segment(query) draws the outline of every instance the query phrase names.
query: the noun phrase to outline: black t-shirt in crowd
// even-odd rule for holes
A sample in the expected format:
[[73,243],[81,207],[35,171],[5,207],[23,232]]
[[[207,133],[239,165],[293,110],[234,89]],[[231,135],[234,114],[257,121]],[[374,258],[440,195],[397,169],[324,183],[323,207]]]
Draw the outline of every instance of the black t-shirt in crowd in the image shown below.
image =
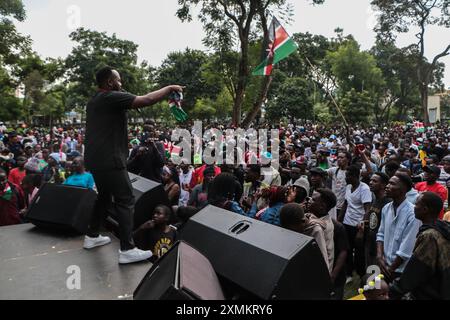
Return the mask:
[[373,200],[369,210],[369,230],[374,233],[376,234],[377,233],[380,226],[381,220],[381,212],[384,206],[393,200],[391,198],[385,197],[381,199],[376,199],[376,198],[373,194]]
[[365,246],[366,264],[370,265],[375,263],[374,256],[375,258],[377,253],[376,244],[376,236],[381,223],[381,214],[383,207],[387,204],[393,200],[387,197],[376,199],[375,195],[373,195],[373,200],[371,206],[369,210],[369,220],[368,227],[365,231],[365,236],[364,238]]
[[[334,234],[333,238],[334,242],[334,267],[336,263],[337,259],[339,255],[342,251],[347,251],[349,255],[350,248],[347,236],[346,230],[343,224],[333,219],[334,229]],[[340,287],[345,285],[346,279],[346,272],[345,267],[343,269],[337,277],[335,281],[335,287]]]
[[138,230],[134,235],[134,240],[139,249],[146,250],[151,250],[153,254],[152,260],[155,260],[165,254],[172,246],[176,241],[177,235],[177,231],[172,227],[170,227],[169,231],[165,232],[155,228],[153,229],[146,229]]
[[85,146],[85,164],[87,169],[93,171],[102,171],[126,168],[128,153],[127,110],[131,108],[136,96],[131,94],[117,91],[99,91],[94,96],[87,104],[87,118]]

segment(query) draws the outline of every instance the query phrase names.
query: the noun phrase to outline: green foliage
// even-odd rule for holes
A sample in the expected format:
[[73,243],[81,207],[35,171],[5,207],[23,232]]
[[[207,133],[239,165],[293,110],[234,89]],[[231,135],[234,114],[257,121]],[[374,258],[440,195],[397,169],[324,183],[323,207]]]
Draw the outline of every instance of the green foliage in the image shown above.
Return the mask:
[[31,42],[29,38],[18,33],[11,18],[20,21],[24,21],[26,17],[24,6],[21,0],[1,0],[0,3],[0,65],[3,64],[13,65],[22,54],[30,50]]
[[210,72],[207,65],[208,57],[203,51],[186,49],[184,52],[171,52],[163,62],[160,68],[158,69],[156,78],[159,86],[165,86],[176,83],[186,86],[183,107],[187,111],[193,109],[196,104],[196,100],[203,98],[203,97],[213,99],[218,95],[221,90],[222,81],[218,81],[217,76]]
[[334,116],[330,113],[330,109],[326,104],[320,103],[316,103],[313,108],[314,110],[314,120],[320,123],[328,124],[332,122],[334,118]]
[[130,41],[118,39],[115,34],[109,36],[106,34],[81,28],[70,34],[70,39],[77,43],[68,57],[67,57],[65,65],[68,71],[68,81],[72,83],[70,95],[71,97],[70,101],[73,107],[80,106],[84,106],[93,93],[96,89],[95,75],[96,71],[105,66],[110,66],[118,70],[121,75],[124,90],[131,92],[138,95],[147,93],[149,89],[148,83],[149,71],[149,67],[145,62],[140,65],[137,64],[137,53],[138,45]]
[[418,28],[419,32],[416,34],[417,42],[412,45],[418,53],[416,62],[411,66],[417,73],[423,115],[423,119],[426,123],[429,122],[428,109],[428,93],[430,84],[434,82],[439,82],[441,75],[442,65],[439,65],[439,59],[450,54],[450,43],[447,37],[443,36],[443,51],[434,56],[429,63],[425,56],[427,39],[427,30],[433,26],[440,26],[444,28],[450,28],[450,0],[418,0],[414,1],[406,0],[372,0],[371,4],[379,11],[378,20],[378,24],[375,29],[379,41],[394,42],[398,34],[408,32],[413,28]]
[[328,53],[327,58],[328,62],[330,63],[333,74],[337,77],[339,86],[344,93],[354,89],[358,92],[367,91],[377,92],[385,84],[381,70],[378,67],[375,58],[369,53],[360,51],[358,43],[355,41],[348,41],[340,46],[337,51]]
[[370,111],[373,109],[373,100],[370,93],[367,91],[358,92],[353,88],[344,94],[340,101],[342,107],[342,111],[348,122],[353,123],[363,123],[368,121],[368,118],[371,113]]
[[312,92],[312,83],[302,78],[287,78],[280,86],[276,95],[267,107],[267,118],[269,119],[278,120],[284,117],[291,119],[311,119],[313,114],[313,102],[311,98]]
[[21,101],[13,96],[13,92],[9,90],[5,90],[5,88],[0,88],[0,119],[3,121],[11,121],[19,119],[23,117],[23,110],[21,107]]
[[[237,76],[232,86],[234,90],[230,92],[234,99],[233,114],[233,123],[238,126],[241,122],[241,110],[254,108],[254,101],[248,100],[257,96],[254,83],[260,82],[260,91],[264,83],[260,81],[254,82],[248,78],[251,64],[249,55],[250,43],[258,38],[260,34],[264,33],[264,44],[261,48],[260,57],[265,58],[268,39],[268,17],[267,10],[273,10],[277,16],[281,17],[285,20],[289,20],[293,10],[291,4],[285,0],[232,0],[228,1],[216,0],[178,0],[180,6],[176,15],[183,21],[192,21],[192,8],[200,5],[198,18],[202,23],[206,36],[203,41],[206,46],[218,52],[230,52],[234,46],[239,45],[240,51]],[[251,93],[247,95],[247,88],[252,81]],[[322,0],[313,0],[312,3],[319,4],[325,2]]]

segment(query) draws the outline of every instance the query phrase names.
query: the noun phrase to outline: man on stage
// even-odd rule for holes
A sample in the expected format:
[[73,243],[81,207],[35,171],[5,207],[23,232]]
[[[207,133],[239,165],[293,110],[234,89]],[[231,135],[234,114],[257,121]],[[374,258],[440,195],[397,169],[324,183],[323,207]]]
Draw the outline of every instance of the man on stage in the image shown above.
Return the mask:
[[152,256],[151,251],[143,251],[135,247],[132,237],[133,225],[133,213],[135,201],[132,191],[132,187],[126,167],[128,154],[127,110],[150,106],[162,100],[173,91],[182,92],[182,87],[175,85],[169,86],[143,96],[137,96],[122,91],[122,87],[120,74],[109,66],[97,71],[96,78],[99,89],[87,105],[87,116],[85,150],[85,161],[86,167],[93,175],[98,192],[98,199],[96,209],[93,215],[84,243],[84,248],[89,249],[110,243],[112,239],[100,235],[99,231],[102,219],[106,217],[108,208],[113,209],[118,220],[120,237],[119,264],[125,264],[146,260]]

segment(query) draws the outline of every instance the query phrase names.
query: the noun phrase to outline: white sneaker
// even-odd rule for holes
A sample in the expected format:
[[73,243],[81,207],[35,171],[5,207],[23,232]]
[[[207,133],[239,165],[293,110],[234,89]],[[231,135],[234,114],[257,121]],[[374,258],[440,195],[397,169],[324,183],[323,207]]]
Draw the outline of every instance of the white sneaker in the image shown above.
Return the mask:
[[348,284],[352,282],[353,280],[353,278],[349,276],[346,278],[346,283],[344,284]]
[[132,249],[127,251],[123,251],[119,250],[119,263],[121,264],[125,264],[137,262],[146,260],[152,257],[152,251],[144,251],[137,248]]
[[95,247],[102,246],[110,243],[111,241],[112,240],[108,237],[99,235],[97,238],[93,238],[86,236],[85,236],[83,248],[87,249],[91,249]]

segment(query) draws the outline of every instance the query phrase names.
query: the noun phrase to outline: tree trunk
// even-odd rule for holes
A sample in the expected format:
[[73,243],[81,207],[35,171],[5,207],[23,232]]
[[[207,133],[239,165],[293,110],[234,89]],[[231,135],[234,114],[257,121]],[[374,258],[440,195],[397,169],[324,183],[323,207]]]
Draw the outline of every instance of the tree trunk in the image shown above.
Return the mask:
[[430,121],[429,122],[428,103],[428,83],[424,83],[420,85],[420,90],[422,106],[423,114],[423,120],[425,125],[429,125]]
[[[232,121],[234,126],[238,127],[241,122],[241,115],[242,105],[244,101],[246,86],[247,86],[248,70],[248,36],[243,35],[241,38],[241,56],[239,65],[238,82],[236,93],[236,97],[234,101],[233,112],[233,116]],[[247,31],[242,31],[245,33]]]
[[246,128],[250,127],[249,126],[256,116],[261,109],[261,107],[265,100],[266,100],[268,91],[269,91],[270,85],[272,81],[272,76],[266,76],[264,79],[262,87],[262,91],[261,91],[257,101],[254,104],[251,111],[250,111],[245,119],[242,123],[242,127],[246,129]]

